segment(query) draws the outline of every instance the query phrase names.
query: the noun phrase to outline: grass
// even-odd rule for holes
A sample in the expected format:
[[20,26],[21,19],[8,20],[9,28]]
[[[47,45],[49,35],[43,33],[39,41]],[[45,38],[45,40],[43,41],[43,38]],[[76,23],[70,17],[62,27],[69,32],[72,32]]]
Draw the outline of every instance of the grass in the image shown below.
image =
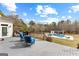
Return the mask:
[[[55,38],[52,38],[52,42],[59,44],[65,45],[68,46],[75,48],[77,47],[77,44],[79,44],[79,35],[75,34],[71,34],[74,38],[74,40],[68,40]],[[32,33],[33,37],[35,37],[42,40],[43,38],[44,37],[40,34],[33,34]]]
[[64,45],[72,47],[76,47],[77,43],[77,42],[69,40],[59,39],[53,39],[53,42]]

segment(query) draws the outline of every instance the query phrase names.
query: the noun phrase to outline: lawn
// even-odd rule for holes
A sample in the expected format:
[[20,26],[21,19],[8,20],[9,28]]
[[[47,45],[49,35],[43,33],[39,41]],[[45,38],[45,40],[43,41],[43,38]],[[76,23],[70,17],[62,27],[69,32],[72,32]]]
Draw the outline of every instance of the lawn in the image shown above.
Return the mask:
[[[79,35],[77,34],[71,34],[74,38],[74,40],[68,40],[55,38],[52,38],[52,42],[59,44],[60,44],[72,47],[76,48],[77,46],[78,43],[79,45]],[[36,33],[30,35],[34,36],[33,37],[43,40],[43,36],[40,34],[34,34]]]

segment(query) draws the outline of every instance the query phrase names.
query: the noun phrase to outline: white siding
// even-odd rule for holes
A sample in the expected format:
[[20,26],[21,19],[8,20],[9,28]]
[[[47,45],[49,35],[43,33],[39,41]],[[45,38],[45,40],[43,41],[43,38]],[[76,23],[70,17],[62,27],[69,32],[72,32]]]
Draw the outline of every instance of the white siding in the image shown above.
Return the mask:
[[[13,33],[13,24],[8,22],[0,22],[0,38],[11,37],[12,37]],[[8,24],[7,29],[7,36],[2,36],[2,28],[1,24]]]

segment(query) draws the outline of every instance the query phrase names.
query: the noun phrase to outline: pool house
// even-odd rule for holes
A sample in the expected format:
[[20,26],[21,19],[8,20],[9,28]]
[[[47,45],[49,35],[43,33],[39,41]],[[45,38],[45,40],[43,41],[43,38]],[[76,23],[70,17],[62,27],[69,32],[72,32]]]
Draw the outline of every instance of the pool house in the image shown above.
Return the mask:
[[64,30],[56,29],[58,30],[52,30],[51,33],[56,34],[54,33],[59,34],[64,34]]

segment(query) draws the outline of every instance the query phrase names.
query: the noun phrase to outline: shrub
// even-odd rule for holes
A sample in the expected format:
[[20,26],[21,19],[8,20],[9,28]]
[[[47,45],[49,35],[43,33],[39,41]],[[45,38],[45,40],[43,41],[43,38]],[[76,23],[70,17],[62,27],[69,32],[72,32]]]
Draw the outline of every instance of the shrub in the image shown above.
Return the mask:
[[47,37],[46,40],[50,42],[52,42],[52,38],[51,37]]

